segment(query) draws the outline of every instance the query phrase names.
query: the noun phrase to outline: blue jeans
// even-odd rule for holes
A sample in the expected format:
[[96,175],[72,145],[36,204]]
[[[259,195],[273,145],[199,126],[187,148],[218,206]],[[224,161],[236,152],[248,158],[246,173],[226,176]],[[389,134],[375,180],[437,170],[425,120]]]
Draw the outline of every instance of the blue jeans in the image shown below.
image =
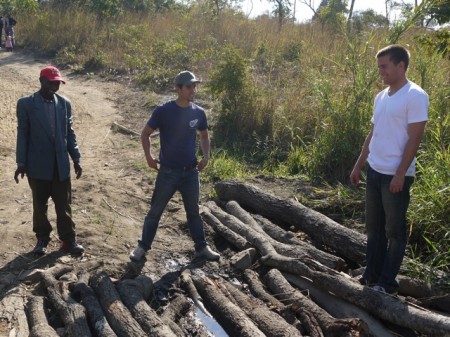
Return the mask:
[[198,171],[196,168],[188,169],[173,169],[161,166],[158,173],[153,194],[151,201],[151,207],[145,218],[144,223],[141,240],[139,240],[139,246],[146,250],[150,250],[156,234],[160,219],[168,203],[176,191],[180,192],[182,197],[186,213],[189,230],[195,245],[195,250],[199,251],[207,245],[205,238],[203,222],[199,213],[199,205],[200,185]]
[[393,193],[389,191],[389,186],[393,176],[379,173],[369,166],[367,173],[366,196],[366,224],[367,238],[366,267],[363,276],[369,283],[374,283],[383,287],[389,292],[398,289],[398,284],[396,278],[405,254],[405,250],[407,242],[407,227],[406,214],[410,199],[410,187],[414,181],[414,177],[406,176],[402,191],[397,193]]

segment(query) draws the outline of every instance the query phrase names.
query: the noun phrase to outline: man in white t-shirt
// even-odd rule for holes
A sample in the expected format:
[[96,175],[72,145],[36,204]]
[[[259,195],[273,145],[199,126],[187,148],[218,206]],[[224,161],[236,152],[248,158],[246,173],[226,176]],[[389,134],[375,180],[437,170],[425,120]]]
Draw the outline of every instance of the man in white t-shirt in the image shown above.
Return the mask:
[[410,198],[410,187],[414,180],[415,170],[415,156],[422,139],[428,115],[429,102],[427,93],[416,84],[407,79],[406,74],[409,63],[409,52],[401,45],[391,45],[380,50],[376,56],[379,73],[387,87],[376,96],[374,104],[374,113],[371,121],[373,125],[364,143],[359,157],[350,175],[351,184],[358,185],[360,181],[360,172],[367,160],[368,164],[366,188],[366,227],[367,235],[366,268],[360,280],[361,284],[374,286],[375,290],[395,295],[398,288],[396,278],[404,257],[407,240],[407,229],[406,214]]

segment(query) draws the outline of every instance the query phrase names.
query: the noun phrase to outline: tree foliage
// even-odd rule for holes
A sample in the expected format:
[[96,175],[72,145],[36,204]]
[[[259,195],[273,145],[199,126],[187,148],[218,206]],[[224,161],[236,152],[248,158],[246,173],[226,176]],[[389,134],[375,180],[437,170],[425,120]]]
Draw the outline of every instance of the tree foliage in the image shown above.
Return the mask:
[[8,14],[14,15],[19,12],[24,13],[33,13],[37,11],[39,7],[39,4],[34,0],[0,0],[0,11],[4,14]]
[[346,19],[344,14],[348,12],[347,8],[347,4],[346,0],[322,0],[322,1],[313,19],[314,20],[319,20],[323,24],[327,24],[333,26],[339,25],[345,22]]

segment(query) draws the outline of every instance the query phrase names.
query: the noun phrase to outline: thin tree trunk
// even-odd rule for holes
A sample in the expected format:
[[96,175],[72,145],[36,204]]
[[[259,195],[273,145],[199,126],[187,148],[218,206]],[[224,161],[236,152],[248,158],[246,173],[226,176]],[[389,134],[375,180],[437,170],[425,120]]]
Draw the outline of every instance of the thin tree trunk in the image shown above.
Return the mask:
[[[235,201],[229,201],[226,206],[228,212],[237,218],[252,229],[265,236],[270,242],[277,252],[283,255],[298,258],[309,257],[313,258],[327,266],[334,269],[341,270],[346,266],[345,261],[331,254],[326,253],[305,242],[297,240],[297,245],[287,244],[278,241],[274,239],[267,233],[264,230],[252,216],[247,212]],[[220,209],[215,208],[215,212]]]
[[48,323],[45,313],[44,298],[40,296],[33,296],[29,298],[27,305],[29,324],[31,329],[29,337],[60,337],[57,333]]
[[115,337],[117,336],[109,324],[106,318],[102,308],[97,298],[93,289],[89,285],[90,274],[85,271],[81,271],[78,276],[78,282],[74,287],[72,291],[72,296],[80,302],[85,308],[91,325],[95,332],[98,337]]
[[196,276],[192,278],[197,290],[205,301],[208,307],[216,319],[230,336],[239,337],[265,337],[265,334],[258,329],[258,328],[238,306],[232,303],[227,299],[210,279],[200,276]]
[[268,336],[279,337],[299,337],[303,335],[298,330],[284,320],[281,316],[274,312],[269,310],[266,306],[259,303],[242,292],[233,285],[227,282],[221,282],[222,286],[224,286],[239,307],[256,323],[260,330]]
[[97,295],[107,318],[107,319],[115,333],[120,337],[146,337],[147,335],[139,325],[137,321],[133,317],[121,300],[119,295],[114,285],[107,274],[103,271],[96,274],[91,277],[91,285]]
[[315,303],[313,301],[291,286],[283,276],[277,269],[273,269],[268,272],[264,278],[272,291],[277,294],[283,302],[292,306],[294,310],[297,310],[301,312],[305,311],[313,315],[319,324],[320,327],[326,337],[359,336],[365,325],[360,319],[336,319],[332,317],[324,310]]

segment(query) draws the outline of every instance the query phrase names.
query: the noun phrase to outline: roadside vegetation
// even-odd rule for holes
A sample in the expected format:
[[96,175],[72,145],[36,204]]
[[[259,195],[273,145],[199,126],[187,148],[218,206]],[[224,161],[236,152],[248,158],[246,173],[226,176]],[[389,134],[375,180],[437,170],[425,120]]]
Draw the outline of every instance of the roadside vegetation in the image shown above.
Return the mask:
[[426,23],[445,24],[450,21],[448,4],[438,0],[423,1],[417,8],[404,8],[400,20],[391,23],[385,18],[370,12],[354,13],[351,21],[345,22],[345,6],[336,11],[335,1],[316,13],[316,19],[308,23],[294,24],[287,14],[261,17],[249,19],[230,3],[214,1],[180,3],[168,1],[47,1],[40,5],[33,1],[2,1],[0,5],[7,6],[17,19],[16,36],[18,46],[54,58],[57,63],[87,76],[127,77],[150,95],[171,90],[173,76],[180,70],[189,69],[201,76],[206,84],[199,87],[198,99],[209,102],[213,139],[213,156],[207,175],[212,182],[222,179],[239,178],[263,173],[278,176],[299,177],[334,188],[336,198],[343,204],[356,205],[351,210],[343,206],[349,217],[361,217],[365,208],[360,201],[365,197],[361,190],[350,187],[348,176],[369,130],[374,95],[384,87],[379,79],[374,56],[377,50],[392,42],[408,46],[412,56],[408,77],[428,91],[431,103],[425,137],[419,151],[417,179],[413,186],[409,218],[411,224],[410,255],[431,267],[431,273],[407,265],[409,272],[432,281],[436,270],[450,271],[450,121],[449,112],[450,34],[448,28],[427,28]]

